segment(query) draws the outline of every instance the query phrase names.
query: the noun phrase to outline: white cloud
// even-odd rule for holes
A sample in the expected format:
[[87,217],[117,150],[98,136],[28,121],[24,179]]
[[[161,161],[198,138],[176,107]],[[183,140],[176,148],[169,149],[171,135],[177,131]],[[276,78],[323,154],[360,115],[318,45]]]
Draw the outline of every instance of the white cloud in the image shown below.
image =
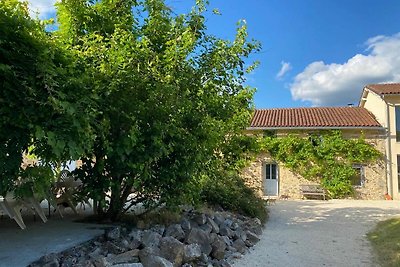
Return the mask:
[[310,101],[314,106],[345,105],[348,103],[353,103],[357,104],[364,85],[372,83],[391,82],[400,82],[400,33],[390,36],[377,36],[367,40],[365,54],[357,54],[343,64],[326,64],[321,61],[317,61],[310,64],[300,73],[295,77],[294,81],[290,86],[291,93],[294,100]]
[[31,16],[35,17],[37,13],[39,13],[39,17],[42,18],[47,18],[47,16],[55,12],[55,8],[54,4],[55,4],[57,0],[28,0],[29,4],[29,8],[30,10]]
[[279,72],[277,73],[276,78],[278,79],[282,79],[284,75],[292,69],[292,67],[290,63],[288,62],[281,61],[281,68]]

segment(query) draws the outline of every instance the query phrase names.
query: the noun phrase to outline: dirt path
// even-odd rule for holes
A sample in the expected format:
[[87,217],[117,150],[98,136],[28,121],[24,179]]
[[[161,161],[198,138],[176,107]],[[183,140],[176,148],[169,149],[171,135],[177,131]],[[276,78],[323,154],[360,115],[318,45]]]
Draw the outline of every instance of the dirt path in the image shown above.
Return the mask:
[[335,200],[325,201],[307,200],[305,201],[279,201],[274,205],[269,206],[270,217],[260,241],[254,248],[235,263],[235,267],[290,266],[377,266],[373,262],[369,243],[365,234],[379,221],[394,216],[400,216],[400,201],[363,201]]

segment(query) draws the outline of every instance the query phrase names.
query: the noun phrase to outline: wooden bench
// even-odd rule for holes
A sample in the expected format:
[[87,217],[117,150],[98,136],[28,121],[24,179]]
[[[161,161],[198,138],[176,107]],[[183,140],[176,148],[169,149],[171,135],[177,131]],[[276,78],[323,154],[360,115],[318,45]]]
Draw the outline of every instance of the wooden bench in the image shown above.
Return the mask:
[[326,194],[325,190],[322,186],[318,185],[300,185],[300,194],[301,194],[303,199],[307,196],[322,196],[324,201],[325,199],[326,201]]

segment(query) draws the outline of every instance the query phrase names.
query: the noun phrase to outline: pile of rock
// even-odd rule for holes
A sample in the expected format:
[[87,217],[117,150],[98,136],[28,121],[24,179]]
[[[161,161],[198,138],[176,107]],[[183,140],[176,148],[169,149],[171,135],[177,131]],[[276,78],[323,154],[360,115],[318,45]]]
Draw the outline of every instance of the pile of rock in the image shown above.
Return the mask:
[[148,229],[134,229],[129,232],[126,228],[118,227],[106,230],[104,235],[78,246],[57,254],[50,254],[43,257],[38,261],[29,265],[33,267],[40,266],[54,267],[59,266],[67,267],[71,266],[102,267],[110,266],[121,267],[140,267],[205,266],[230,266],[234,259],[239,257],[258,242],[262,229],[262,223],[257,219],[251,219],[246,217],[225,212],[218,212],[210,214],[189,211],[184,213],[182,220],[178,223],[167,226],[156,225]]

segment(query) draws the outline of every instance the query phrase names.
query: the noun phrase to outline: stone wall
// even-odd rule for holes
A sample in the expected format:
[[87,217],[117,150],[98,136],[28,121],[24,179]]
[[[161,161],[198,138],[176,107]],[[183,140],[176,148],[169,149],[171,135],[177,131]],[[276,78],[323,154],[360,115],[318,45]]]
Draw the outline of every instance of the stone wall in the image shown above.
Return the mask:
[[[384,195],[387,191],[386,182],[386,164],[384,159],[380,159],[376,163],[370,164],[364,167],[365,177],[364,185],[361,187],[355,188],[356,194],[356,198],[363,199],[369,199],[373,200],[384,199]],[[385,156],[385,139],[381,138],[367,137],[366,141],[371,144],[377,149]]]
[[[259,196],[264,196],[265,164],[270,163],[276,163],[268,154],[264,153],[256,157],[247,168],[244,169],[242,175],[245,180],[246,184],[255,189]],[[283,195],[288,196],[293,199],[297,199],[301,198],[299,191],[299,184],[315,184],[315,182],[310,181],[294,173],[289,169],[285,167],[278,163],[278,178],[279,176],[278,188],[279,196]]]
[[242,173],[242,177],[243,177],[247,185],[255,190],[259,196],[263,196],[264,194],[264,187],[263,183],[264,179],[263,180],[264,175],[263,170],[263,165],[267,156],[266,154],[261,154],[255,158],[249,165],[249,166],[244,169]]
[[[384,195],[386,192],[386,168],[385,161],[382,159],[374,163],[364,166],[365,181],[363,187],[355,187],[356,195],[356,199],[384,199]],[[318,181],[313,181],[307,180],[301,176],[294,173],[289,169],[278,163],[278,174],[279,178],[278,189],[278,197],[288,197],[291,199],[300,199],[301,197],[299,190],[301,184],[318,184]],[[264,153],[259,155],[250,163],[248,167],[244,169],[242,175],[248,185],[256,190],[256,191],[260,196],[264,196],[265,164],[275,162],[268,154]],[[371,133],[366,136],[366,141],[374,146],[384,154],[385,150],[385,139],[376,133]],[[358,138],[361,132],[348,131],[343,134],[349,138]]]

